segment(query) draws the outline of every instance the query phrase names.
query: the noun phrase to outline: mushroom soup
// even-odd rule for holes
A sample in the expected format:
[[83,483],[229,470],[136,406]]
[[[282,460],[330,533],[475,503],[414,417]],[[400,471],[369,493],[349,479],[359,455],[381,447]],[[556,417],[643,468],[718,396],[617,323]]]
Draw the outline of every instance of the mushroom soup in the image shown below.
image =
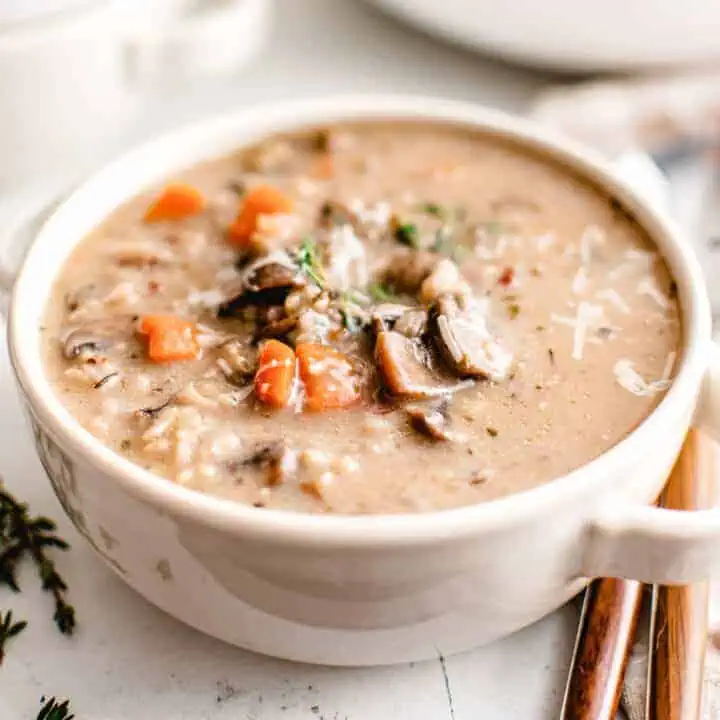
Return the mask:
[[543,484],[597,457],[632,431],[657,406],[672,378],[682,329],[675,287],[656,248],[620,205],[565,169],[497,138],[443,125],[370,122],[271,138],[235,155],[200,165],[120,207],[71,253],[56,282],[44,326],[46,369],[57,394],[79,422],[104,444],[135,463],[181,485],[262,508],[341,513],[394,513],[428,511],[481,502]]

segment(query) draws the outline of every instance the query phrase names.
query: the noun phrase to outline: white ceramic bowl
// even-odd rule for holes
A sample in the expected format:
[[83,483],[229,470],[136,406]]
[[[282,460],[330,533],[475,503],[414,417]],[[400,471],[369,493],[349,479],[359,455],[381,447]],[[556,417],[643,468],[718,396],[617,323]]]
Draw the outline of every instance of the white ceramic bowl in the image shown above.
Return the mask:
[[[9,317],[9,339],[13,365],[31,422],[39,454],[62,505],[78,529],[129,585],[167,612],[211,635],[261,653],[316,663],[358,665],[400,662],[468,649],[514,631],[560,606],[581,588],[589,576],[613,574],[666,584],[700,579],[719,564],[720,519],[715,512],[679,513],[645,507],[661,488],[693,419],[716,430],[720,427],[719,363],[711,341],[710,314],[700,267],[673,228],[607,167],[580,148],[549,138],[533,124],[482,108],[429,97],[336,97],[245,110],[176,132],[135,150],[92,177],[63,202],[37,234],[15,283]],[[628,437],[599,458],[543,487],[477,506],[419,515],[358,517],[318,516],[251,508],[185,489],[136,466],[104,447],[74,420],[53,392],[42,367],[40,327],[53,277],[75,244],[125,199],[187,165],[234,149],[269,133],[339,120],[360,118],[432,119],[480,129],[546,153],[605,188],[631,210],[661,248],[677,280],[684,319],[684,350],[676,380],[658,408]]]
[[632,0],[606,0],[596,3],[573,0],[515,0],[511,2],[480,2],[472,0],[371,0],[376,4],[414,25],[475,49],[494,52],[533,66],[575,72],[639,69],[689,64],[717,60],[720,56],[717,39],[720,28],[720,4],[715,0]]

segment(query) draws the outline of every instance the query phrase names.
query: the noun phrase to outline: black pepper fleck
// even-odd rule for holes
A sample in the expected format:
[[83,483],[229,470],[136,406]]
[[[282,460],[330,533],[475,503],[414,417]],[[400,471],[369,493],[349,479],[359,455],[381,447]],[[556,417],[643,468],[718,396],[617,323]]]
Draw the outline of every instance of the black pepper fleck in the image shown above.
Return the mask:
[[499,433],[499,431],[495,428],[491,426],[487,426],[486,429],[486,433],[491,437],[497,437]]

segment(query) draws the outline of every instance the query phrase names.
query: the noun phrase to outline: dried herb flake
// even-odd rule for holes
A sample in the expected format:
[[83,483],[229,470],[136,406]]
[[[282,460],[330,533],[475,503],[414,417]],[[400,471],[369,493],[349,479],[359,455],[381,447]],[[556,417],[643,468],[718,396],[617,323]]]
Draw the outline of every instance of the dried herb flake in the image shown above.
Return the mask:
[[397,241],[414,249],[419,248],[418,228],[414,223],[408,222],[397,222],[394,227],[394,236]]

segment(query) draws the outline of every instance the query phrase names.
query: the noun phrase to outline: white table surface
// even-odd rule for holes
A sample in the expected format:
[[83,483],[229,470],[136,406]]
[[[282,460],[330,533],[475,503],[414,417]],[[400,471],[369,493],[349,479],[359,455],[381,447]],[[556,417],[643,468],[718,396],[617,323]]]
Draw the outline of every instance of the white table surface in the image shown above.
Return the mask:
[[[62,534],[73,543],[72,551],[58,559],[79,618],[76,636],[68,640],[53,630],[51,601],[40,592],[30,567],[20,576],[24,590],[19,596],[0,588],[0,609],[10,608],[31,624],[11,645],[0,673],[0,720],[33,720],[43,694],[71,698],[78,720],[258,720],[317,718],[328,720],[437,720],[556,719],[575,629],[576,611],[569,606],[534,626],[488,648],[446,659],[448,682],[452,696],[452,709],[439,661],[377,669],[335,669],[296,665],[256,656],[200,635],[147,604],[108,570],[66,522],[29,444],[4,350],[0,351],[0,470],[11,490],[31,504],[32,510],[58,519]],[[263,99],[305,96],[337,91],[395,91],[435,93],[522,111],[547,78],[439,44],[402,26],[360,3],[347,0],[279,0],[274,33],[264,53],[240,76],[176,95],[157,96],[139,123],[126,134],[132,141],[211,112]],[[78,167],[97,159],[78,159]]]

